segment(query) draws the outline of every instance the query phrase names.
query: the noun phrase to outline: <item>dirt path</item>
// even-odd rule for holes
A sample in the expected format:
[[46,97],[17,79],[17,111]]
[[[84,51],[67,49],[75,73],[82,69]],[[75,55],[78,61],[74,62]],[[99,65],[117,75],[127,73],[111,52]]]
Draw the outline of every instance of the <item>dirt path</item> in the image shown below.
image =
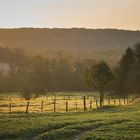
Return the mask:
[[72,140],[79,140],[87,133],[91,131],[93,131],[93,129],[89,130],[87,130],[80,133],[72,138]]
[[73,136],[70,140],[81,140],[82,137],[88,133],[92,131],[96,130],[105,125],[119,124],[121,124],[128,121],[125,120],[121,122],[111,123],[113,122],[109,123],[106,124],[102,125],[101,125],[93,129],[89,129],[81,132],[77,135]]

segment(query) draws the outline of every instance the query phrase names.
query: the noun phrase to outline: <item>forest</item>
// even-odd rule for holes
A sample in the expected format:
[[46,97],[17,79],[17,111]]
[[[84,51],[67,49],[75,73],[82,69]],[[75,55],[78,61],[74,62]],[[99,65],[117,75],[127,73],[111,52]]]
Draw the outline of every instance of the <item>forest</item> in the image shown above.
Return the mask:
[[[38,96],[46,93],[52,91],[96,91],[100,92],[100,97],[103,98],[105,92],[109,94],[122,97],[126,97],[130,95],[134,95],[136,96],[140,94],[140,89],[139,85],[140,81],[140,42],[130,47],[128,47],[123,55],[119,61],[115,66],[109,66],[108,62],[102,61],[97,61],[93,59],[83,59],[71,60],[66,57],[62,55],[55,59],[49,59],[41,55],[34,56],[27,54],[21,49],[12,49],[0,47],[0,62],[1,60],[0,67],[0,93],[21,93],[26,99],[30,99],[33,96]],[[3,70],[4,64],[7,66]]]

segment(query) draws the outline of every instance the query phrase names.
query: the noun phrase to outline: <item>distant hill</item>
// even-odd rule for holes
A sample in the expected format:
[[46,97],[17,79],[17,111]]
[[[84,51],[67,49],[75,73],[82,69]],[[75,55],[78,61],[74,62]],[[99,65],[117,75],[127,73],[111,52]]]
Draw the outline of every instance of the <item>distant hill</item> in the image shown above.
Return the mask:
[[69,57],[77,59],[78,58],[86,58],[105,59],[108,61],[113,62],[111,61],[117,62],[120,57],[124,51],[125,48],[136,43],[140,41],[140,32],[138,31],[131,31],[112,29],[81,29],[77,28],[67,29],[51,29],[43,28],[45,29],[33,28],[23,28],[19,29],[0,29],[0,46],[4,47],[15,48],[22,48],[26,51],[31,54],[42,54],[45,56],[50,58],[53,57],[64,55],[65,57],[69,56]]

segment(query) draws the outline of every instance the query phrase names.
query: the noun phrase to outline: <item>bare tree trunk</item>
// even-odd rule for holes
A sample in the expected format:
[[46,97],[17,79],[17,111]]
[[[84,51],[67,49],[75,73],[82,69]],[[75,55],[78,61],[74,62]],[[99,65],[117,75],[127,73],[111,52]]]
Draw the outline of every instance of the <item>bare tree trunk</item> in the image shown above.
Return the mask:
[[104,97],[104,93],[102,92],[100,92],[100,107],[104,106],[103,105]]

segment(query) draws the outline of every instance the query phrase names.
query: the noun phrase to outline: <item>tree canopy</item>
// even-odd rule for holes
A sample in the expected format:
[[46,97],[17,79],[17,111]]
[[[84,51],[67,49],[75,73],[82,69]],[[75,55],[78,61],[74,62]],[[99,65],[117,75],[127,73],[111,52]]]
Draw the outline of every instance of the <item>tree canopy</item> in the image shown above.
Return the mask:
[[129,47],[127,48],[125,53],[122,57],[116,68],[115,72],[114,87],[114,92],[116,95],[125,97],[131,95],[140,95],[140,85],[139,87],[140,79],[140,43],[137,44],[133,46],[135,47]]
[[111,71],[107,63],[103,62],[101,62],[99,63],[91,66],[91,67],[87,72],[86,79],[87,81],[87,85],[93,89],[99,92],[100,94],[100,106],[104,105],[103,104],[104,97],[104,93],[110,90],[110,87],[112,79],[113,76]]

